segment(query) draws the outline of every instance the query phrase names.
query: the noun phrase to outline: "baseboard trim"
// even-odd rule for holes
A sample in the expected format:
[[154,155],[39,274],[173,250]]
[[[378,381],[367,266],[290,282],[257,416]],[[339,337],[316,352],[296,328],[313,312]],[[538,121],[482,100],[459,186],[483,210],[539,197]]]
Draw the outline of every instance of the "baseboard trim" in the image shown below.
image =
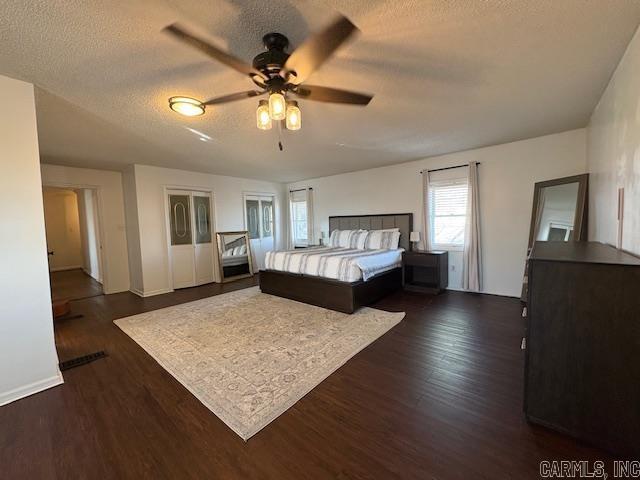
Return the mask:
[[83,266],[81,265],[72,265],[70,266],[64,266],[60,267],[50,268],[50,272],[54,272],[72,270],[80,269],[84,270]]
[[173,292],[174,290],[170,288],[168,289],[160,289],[152,291],[144,291],[134,288],[130,288],[130,290],[129,291],[140,297],[144,298],[159,295]]
[[469,293],[486,295],[503,297],[508,298],[515,298],[519,299],[520,297],[519,295],[515,295],[499,293],[494,293],[482,291],[478,292],[472,292],[468,290],[465,290],[461,288],[453,287],[448,287],[444,290],[449,290],[464,293]]
[[26,385],[17,388],[7,392],[0,393],[0,407],[21,399],[51,388],[64,383],[63,377],[60,371],[58,371],[57,375]]

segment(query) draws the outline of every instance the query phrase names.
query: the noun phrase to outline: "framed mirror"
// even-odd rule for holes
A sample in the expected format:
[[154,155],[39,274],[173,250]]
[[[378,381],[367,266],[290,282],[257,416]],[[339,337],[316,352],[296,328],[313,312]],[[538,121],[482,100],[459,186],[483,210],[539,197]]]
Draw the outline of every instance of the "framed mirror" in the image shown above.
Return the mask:
[[574,176],[560,178],[536,183],[535,185],[529,237],[521,300],[526,303],[528,278],[528,259],[535,242],[558,241],[563,242],[587,240],[588,220],[588,173]]
[[585,241],[587,232],[587,204],[588,174],[562,178],[541,182],[535,184],[528,249],[532,248],[535,241]]
[[253,267],[248,232],[246,231],[236,231],[232,232],[216,232],[220,271],[220,275],[222,282],[226,282],[243,278],[248,277],[253,275]]

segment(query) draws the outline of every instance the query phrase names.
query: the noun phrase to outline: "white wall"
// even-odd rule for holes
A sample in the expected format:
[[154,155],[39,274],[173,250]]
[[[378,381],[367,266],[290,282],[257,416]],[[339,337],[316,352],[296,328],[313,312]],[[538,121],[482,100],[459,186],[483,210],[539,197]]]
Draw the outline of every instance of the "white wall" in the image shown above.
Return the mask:
[[39,166],[39,157],[33,85],[0,76],[0,143],[2,150],[0,158],[0,363],[0,406],[9,402],[62,383],[54,339],[45,232],[42,187]]
[[635,34],[591,117],[588,129],[587,154],[590,177],[589,239],[617,245],[617,190],[621,187],[625,188],[624,221],[622,248],[640,255],[640,30]]
[[123,173],[123,187],[128,250],[128,254],[130,277],[130,290],[139,295],[143,294],[142,262],[138,216],[136,187],[135,180],[135,168],[131,164]]
[[[482,251],[484,267],[483,278],[484,292],[518,297],[520,293],[528,238],[534,187],[535,182],[582,173],[586,171],[585,129],[577,130],[495,146],[455,153],[402,164],[293,183],[288,188],[313,187],[315,233],[328,230],[328,216],[334,215],[393,213],[414,213],[414,230],[420,230],[422,222],[422,191],[420,170],[465,164],[472,160],[482,162],[479,168]],[[460,288],[461,253],[452,252],[450,259],[450,288]]]
[[101,233],[103,265],[103,287],[106,294],[129,290],[129,276],[127,242],[125,227],[124,206],[122,183],[122,174],[117,172],[42,164],[41,167],[43,184],[53,186],[65,186],[79,188],[93,188],[98,190],[98,207],[102,215]]
[[49,257],[49,271],[55,271],[81,268],[83,264],[83,255],[81,241],[78,202],[75,191],[64,189],[43,189],[43,199],[46,231],[47,249],[55,253]]
[[[174,187],[188,189],[212,190],[214,197],[214,224],[216,231],[235,230],[245,230],[243,193],[267,193],[276,195],[275,213],[277,226],[276,239],[278,247],[284,246],[284,184],[255,180],[139,165],[135,165],[133,179],[125,176],[125,181],[128,185],[133,181],[135,185],[135,197],[138,216],[138,231],[140,238],[140,261],[142,277],[142,294],[146,296],[164,293],[173,289],[171,284],[166,229],[164,187]],[[132,193],[128,192],[127,199],[134,198]],[[131,207],[131,215],[135,210]]]

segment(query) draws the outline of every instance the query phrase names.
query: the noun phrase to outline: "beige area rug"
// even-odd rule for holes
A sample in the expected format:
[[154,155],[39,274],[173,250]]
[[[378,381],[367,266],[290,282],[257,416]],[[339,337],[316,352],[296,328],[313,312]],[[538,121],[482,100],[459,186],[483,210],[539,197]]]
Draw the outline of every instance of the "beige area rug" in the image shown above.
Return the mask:
[[261,293],[258,286],[116,320],[116,324],[154,358],[205,405],[243,439],[247,440],[284,412],[357,353],[401,321],[405,314],[386,312],[370,308],[363,308],[351,315],[341,313]]

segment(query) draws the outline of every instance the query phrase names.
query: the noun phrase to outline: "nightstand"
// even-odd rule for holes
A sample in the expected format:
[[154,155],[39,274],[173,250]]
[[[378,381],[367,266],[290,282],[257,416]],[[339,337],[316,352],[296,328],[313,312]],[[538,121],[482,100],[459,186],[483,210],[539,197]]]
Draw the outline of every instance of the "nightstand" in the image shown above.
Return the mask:
[[404,251],[402,257],[402,285],[405,290],[423,293],[438,294],[442,292],[448,285],[448,251]]

